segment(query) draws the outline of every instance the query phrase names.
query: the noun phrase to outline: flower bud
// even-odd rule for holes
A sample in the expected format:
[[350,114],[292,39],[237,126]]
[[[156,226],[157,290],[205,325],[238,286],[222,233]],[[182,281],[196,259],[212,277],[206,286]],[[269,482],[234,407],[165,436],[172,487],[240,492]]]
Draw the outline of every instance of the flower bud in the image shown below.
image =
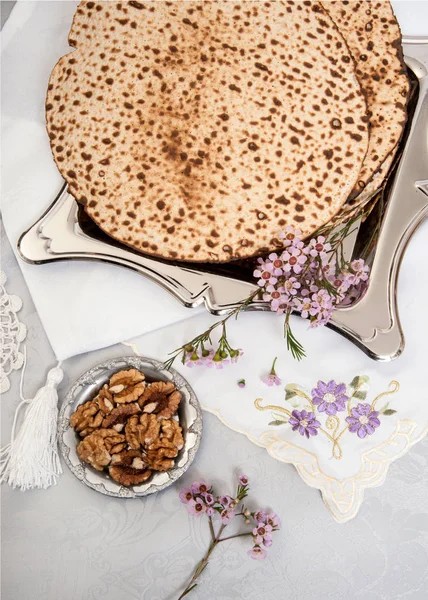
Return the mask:
[[252,523],[251,522],[250,519],[245,519],[245,523],[248,524]]
[[220,351],[220,355],[222,359],[226,359],[228,355],[226,351],[222,350],[224,351]]
[[221,362],[222,360],[222,359],[219,353],[217,351],[212,360],[215,362]]
[[241,501],[240,500],[239,498],[235,498],[234,501],[235,504],[237,504]]
[[194,351],[194,347],[190,344],[189,344],[184,347],[184,348],[186,352],[190,353]]
[[229,507],[230,508],[232,509],[235,508],[236,504],[235,501],[231,501],[233,502],[230,502]]
[[250,512],[248,509],[245,509],[244,512],[244,516],[248,517],[248,515],[249,517],[251,513]]
[[195,361],[199,360],[199,357],[195,350],[191,355],[190,359],[191,361]]
[[209,350],[205,349],[203,349],[201,354],[202,354],[203,357],[205,357],[209,356]]

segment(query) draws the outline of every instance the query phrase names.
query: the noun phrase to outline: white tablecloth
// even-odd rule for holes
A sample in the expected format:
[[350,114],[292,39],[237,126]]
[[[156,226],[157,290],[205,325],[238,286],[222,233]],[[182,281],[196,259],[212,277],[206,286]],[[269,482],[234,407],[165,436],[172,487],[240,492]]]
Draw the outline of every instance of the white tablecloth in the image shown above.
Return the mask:
[[[226,427],[214,416],[205,412],[202,444],[193,466],[180,482],[156,496],[143,500],[118,500],[106,497],[84,487],[66,468],[58,485],[46,491],[21,492],[2,485],[2,600],[176,600],[188,577],[206,550],[209,539],[206,522],[190,518],[178,498],[178,490],[204,475],[227,491],[236,473],[245,472],[251,479],[253,505],[270,507],[281,515],[283,524],[265,561],[254,562],[246,554],[246,539],[225,542],[212,559],[201,580],[201,585],[188,597],[197,600],[345,600],[425,600],[428,581],[428,438],[412,448],[411,452],[392,465],[384,486],[366,491],[366,499],[357,517],[346,524],[336,524],[322,502],[318,491],[307,486],[292,467],[270,458],[265,451]],[[27,341],[28,359],[25,395],[31,396],[44,379],[47,369],[56,361],[9,246],[4,243],[3,266],[9,277],[9,291],[22,297],[24,305],[19,317],[30,327]],[[107,358],[131,350],[120,345],[69,359],[64,363],[65,378],[59,390],[62,398],[76,377],[93,365]],[[11,375],[12,389],[1,399],[2,439],[7,442],[18,397],[19,372]]]
[[[205,429],[201,447],[191,471],[177,484],[157,496],[144,500],[126,501],[107,498],[85,488],[66,470],[57,486],[49,490],[23,493],[2,486],[2,599],[7,600],[94,600],[100,598],[107,600],[174,600],[208,545],[207,525],[201,520],[192,520],[178,500],[178,490],[196,478],[204,475],[227,490],[237,472],[245,472],[252,481],[254,504],[271,507],[281,515],[284,524],[265,562],[256,563],[247,557],[245,540],[228,542],[215,554],[198,587],[189,598],[271,600],[294,598],[298,600],[366,600],[425,599],[428,583],[428,438],[414,446],[411,452],[392,465],[384,486],[366,491],[366,499],[357,518],[344,525],[335,523],[323,504],[318,491],[310,488],[301,480],[294,468],[269,458],[264,450],[226,427],[214,416],[204,413]],[[27,339],[28,359],[25,393],[30,397],[44,380],[47,368],[56,362],[41,322],[8,244],[5,240],[2,267],[8,275],[9,292],[19,294],[25,302],[20,318],[30,328]],[[59,391],[62,398],[72,381],[86,369],[108,357],[131,351],[121,346],[113,347],[71,358],[64,363],[65,378]],[[403,268],[400,285],[409,289],[403,321],[404,329],[418,325],[419,300],[410,293],[413,282],[424,277],[426,272],[421,258],[417,272]],[[12,373],[12,390],[2,400],[2,440],[8,441],[14,411],[18,400],[18,373]],[[175,343],[166,330],[150,347],[138,339],[141,352],[166,353]],[[340,338],[331,331],[305,333],[305,338],[322,348],[339,343]],[[233,338],[240,339],[239,328],[250,330],[257,341],[257,326],[268,315],[250,316],[233,326]],[[270,362],[274,348],[266,348],[251,376],[258,377]],[[213,318],[205,316],[187,322],[182,335],[192,334]],[[287,361],[283,378],[294,381],[305,374],[294,372],[294,363]],[[421,334],[421,344],[398,360],[410,363],[415,353],[425,352],[424,338]],[[227,377],[231,385],[241,376],[239,363]],[[204,393],[203,379],[196,383],[201,398]],[[385,366],[393,379],[395,362]],[[324,357],[320,367],[333,368]],[[417,234],[420,241],[426,234],[426,227]],[[377,372],[379,364],[367,362]],[[353,347],[349,345],[351,357],[356,357]],[[51,10],[59,3],[47,3]],[[358,361],[365,362],[365,358],[358,353]],[[246,356],[258,350],[249,348]],[[416,29],[405,33],[424,33]],[[421,379],[421,394],[426,391]],[[35,277],[41,267],[34,267]]]

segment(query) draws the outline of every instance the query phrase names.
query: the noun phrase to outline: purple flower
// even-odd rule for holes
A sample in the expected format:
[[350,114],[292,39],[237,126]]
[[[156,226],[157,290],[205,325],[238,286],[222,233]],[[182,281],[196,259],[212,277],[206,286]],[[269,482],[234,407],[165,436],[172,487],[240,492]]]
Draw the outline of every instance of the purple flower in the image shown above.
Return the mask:
[[270,387],[274,385],[279,385],[281,384],[281,380],[277,375],[275,370],[275,366],[277,359],[277,357],[275,357],[269,374],[263,377],[262,376],[262,381],[267,385]]
[[277,300],[281,297],[281,293],[277,290],[275,286],[271,285],[270,285],[265,288],[265,290],[263,296],[263,300],[267,302],[272,302],[272,300]]
[[288,311],[292,305],[291,301],[290,296],[277,292],[272,294],[272,300],[270,304],[271,310],[275,312],[279,315],[281,315]]
[[307,261],[307,257],[304,253],[300,247],[292,246],[283,252],[281,256],[284,263],[283,270],[285,274],[292,272],[299,274],[302,270],[302,265]]
[[202,479],[198,482],[194,482],[191,486],[191,490],[194,495],[199,494],[204,494],[208,492],[211,487],[212,486],[208,485],[204,479]]
[[282,292],[287,295],[292,295],[290,296],[296,295],[298,291],[301,286],[301,283],[295,278],[297,277],[289,277],[284,281],[283,285],[279,288],[278,288],[280,292]]
[[204,364],[204,361],[202,357],[198,354],[196,350],[192,351],[194,352],[190,352],[186,353],[186,355],[185,362],[186,366],[191,368],[195,366],[200,366]]
[[271,512],[266,515],[266,522],[274,529],[272,530],[279,529],[281,524],[281,523],[280,519],[276,513],[272,512]]
[[219,498],[219,503],[225,507],[228,507],[232,501],[233,499],[229,496],[226,495]]
[[259,546],[254,546],[253,548],[248,551],[249,556],[253,559],[257,560],[261,560],[266,558],[267,552]]
[[205,514],[208,516],[213,516],[215,513],[214,507],[213,509],[212,506],[207,506],[205,510]]
[[323,263],[327,258],[327,252],[331,251],[331,245],[324,240],[326,239],[322,236],[318,236],[316,239],[312,238],[309,243],[305,250],[310,256],[314,258],[319,257]]
[[274,385],[279,385],[281,384],[281,380],[276,374],[274,375],[270,374],[263,377],[262,376],[262,381],[267,385],[270,387]]
[[370,270],[369,268],[362,259],[358,259],[351,262],[350,266],[354,277],[353,278],[352,284],[355,285],[359,284],[362,281],[367,281],[369,274]]
[[242,379],[238,381],[238,387],[243,388],[246,386],[246,383],[245,379]]
[[259,523],[264,523],[266,520],[267,516],[265,511],[261,509],[254,513],[254,519]]
[[193,500],[193,496],[192,492],[190,488],[185,488],[180,492],[179,497],[181,502],[187,504],[192,500]]
[[210,505],[214,504],[215,500],[214,496],[210,493],[203,493],[203,496],[207,505]]
[[322,289],[312,295],[312,306],[314,310],[318,313],[322,313],[329,310],[333,307],[334,301],[335,299],[324,289]]
[[220,519],[223,524],[227,524],[234,518],[235,514],[233,509],[229,509],[225,508],[220,514]]
[[275,253],[271,253],[269,256],[269,260],[271,261],[273,269],[273,274],[277,277],[279,277],[283,275],[283,269],[284,263],[281,257],[279,256]]
[[307,297],[302,298],[297,298],[295,305],[297,309],[300,313],[302,318],[306,319],[311,316],[315,316],[317,311],[312,307],[312,301]]
[[239,477],[239,481],[241,485],[246,486],[248,485],[249,481],[248,477],[245,475],[243,474]]
[[287,246],[293,245],[297,242],[299,242],[302,234],[301,230],[295,229],[291,226],[287,226],[284,232],[280,232],[278,235],[279,239],[283,240],[284,247],[289,247]]
[[185,356],[185,365],[191,368],[197,366],[204,366],[210,368],[214,366],[213,358],[215,355],[214,349],[204,349],[199,353],[195,350],[191,352],[187,352]]
[[336,275],[329,275],[328,278],[336,289],[339,295],[339,301],[343,300],[346,293],[353,284],[354,275],[346,271],[344,271]]
[[236,350],[232,350],[233,354],[231,357],[231,363],[236,363],[240,357],[244,354],[244,351],[242,349],[238,349]]
[[364,403],[359,403],[356,407],[351,409],[351,416],[349,416],[345,419],[349,426],[349,431],[353,433],[357,433],[358,437],[362,439],[369,435],[371,435],[376,431],[374,430],[382,424],[378,418],[378,411],[372,411],[370,404]]
[[334,415],[338,412],[345,410],[345,403],[349,398],[345,395],[346,387],[343,383],[339,384],[332,380],[327,384],[321,381],[318,381],[317,387],[312,390],[312,398],[313,404],[317,405],[320,412],[326,412],[327,415]]
[[263,259],[259,258],[257,261],[259,265],[257,269],[255,269],[253,273],[254,277],[258,278],[258,285],[261,287],[265,287],[270,284],[276,284],[278,279],[274,276],[273,271],[274,270],[273,263],[268,260],[264,261]]
[[253,529],[252,533],[255,543],[259,544],[263,543],[265,538],[269,541],[267,545],[271,545],[272,536],[269,533],[273,530],[271,525],[262,523],[258,523],[257,527]]
[[206,508],[204,503],[202,499],[198,497],[195,500],[191,501],[188,505],[188,509],[189,513],[196,517],[200,517],[201,515],[205,513]]
[[305,410],[300,411],[296,410],[292,410],[292,415],[289,419],[289,422],[292,427],[293,432],[294,431],[298,430],[301,435],[305,435],[308,439],[311,435],[314,436],[318,434],[317,429],[321,426],[320,422],[315,418],[315,414],[312,412],[308,412]]
[[223,369],[225,365],[229,364],[230,360],[228,358],[224,358],[220,355],[218,351],[217,351],[212,360],[214,365],[218,369]]

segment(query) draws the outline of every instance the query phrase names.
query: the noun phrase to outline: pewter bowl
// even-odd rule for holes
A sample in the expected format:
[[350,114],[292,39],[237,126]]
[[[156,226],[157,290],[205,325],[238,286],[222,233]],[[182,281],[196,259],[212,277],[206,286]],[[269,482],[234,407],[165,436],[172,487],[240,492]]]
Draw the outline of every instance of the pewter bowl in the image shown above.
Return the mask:
[[[173,369],[165,370],[163,363],[149,358],[137,356],[129,356],[108,360],[90,369],[78,378],[69,391],[60,410],[58,429],[59,446],[63,457],[70,470],[82,483],[103,494],[120,498],[131,498],[142,497],[160,491],[174,483],[188,468],[193,461],[199,446],[202,433],[202,414],[200,405],[193,390],[185,379]],[[184,446],[176,458],[174,467],[167,472],[154,472],[150,479],[139,485],[128,487],[122,486],[110,478],[106,472],[101,472],[82,462],[77,454],[76,448],[81,439],[70,426],[69,419],[78,406],[93,398],[101,387],[107,382],[113,373],[127,368],[136,368],[145,374],[147,381],[172,381],[182,394],[182,398],[178,412],[180,424],[183,430]]]

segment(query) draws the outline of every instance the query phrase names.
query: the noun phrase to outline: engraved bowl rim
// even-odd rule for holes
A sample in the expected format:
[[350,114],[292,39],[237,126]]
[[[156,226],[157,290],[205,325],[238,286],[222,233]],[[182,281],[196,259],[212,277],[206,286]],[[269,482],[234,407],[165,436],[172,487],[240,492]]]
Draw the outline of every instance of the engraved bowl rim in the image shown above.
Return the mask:
[[[201,406],[193,389],[189,383],[179,372],[172,368],[166,369],[163,362],[152,358],[139,355],[127,355],[105,360],[84,371],[71,385],[59,411],[58,426],[58,442],[62,457],[67,466],[76,478],[88,487],[105,495],[120,498],[140,498],[156,493],[168,487],[178,480],[188,469],[196,456],[202,436],[203,422]],[[185,433],[194,433],[194,441],[192,445],[187,445],[188,438],[185,434],[185,444],[183,450],[187,450],[187,458],[184,464],[165,472],[155,472],[153,479],[159,478],[168,473],[168,480],[158,484],[153,480],[145,490],[138,490],[142,486],[126,487],[119,485],[103,473],[97,471],[79,459],[76,465],[70,458],[70,446],[66,443],[64,436],[70,429],[68,412],[73,404],[80,404],[90,399],[83,395],[77,403],[76,396],[82,388],[93,386],[98,383],[93,378],[95,374],[110,371],[120,364],[121,368],[138,367],[144,374],[144,366],[156,371],[172,380],[176,385],[178,389],[185,389],[187,393],[182,397],[182,401],[194,408],[195,416]],[[92,479],[99,479],[98,483],[87,478],[87,470]],[[109,482],[109,488],[117,488],[113,490],[107,488],[104,482]],[[148,484],[141,484],[144,488]]]

